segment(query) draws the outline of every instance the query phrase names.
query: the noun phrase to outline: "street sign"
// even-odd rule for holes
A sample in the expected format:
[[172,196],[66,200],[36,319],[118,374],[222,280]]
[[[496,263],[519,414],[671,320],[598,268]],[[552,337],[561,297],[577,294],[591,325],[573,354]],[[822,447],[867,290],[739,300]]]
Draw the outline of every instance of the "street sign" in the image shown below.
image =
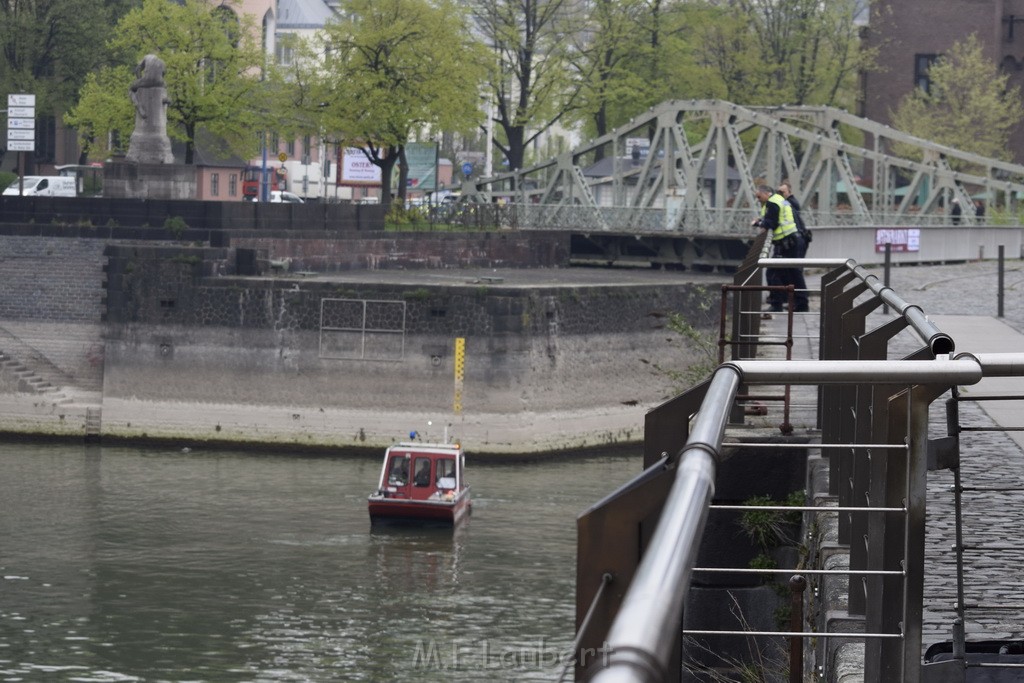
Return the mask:
[[7,101],[8,107],[16,107],[20,106],[29,107],[35,107],[36,98],[34,94],[9,94]]
[[472,163],[466,162],[462,166],[462,170],[463,176],[467,177],[471,175],[473,167]]
[[284,152],[280,152],[278,155],[278,160],[283,163],[283,162],[287,161],[288,157],[288,155]]
[[[7,115],[7,150],[14,152],[35,152],[35,115],[36,95],[27,93],[8,94],[7,101],[8,106]],[[19,154],[19,175],[24,175],[25,158],[23,154]]]

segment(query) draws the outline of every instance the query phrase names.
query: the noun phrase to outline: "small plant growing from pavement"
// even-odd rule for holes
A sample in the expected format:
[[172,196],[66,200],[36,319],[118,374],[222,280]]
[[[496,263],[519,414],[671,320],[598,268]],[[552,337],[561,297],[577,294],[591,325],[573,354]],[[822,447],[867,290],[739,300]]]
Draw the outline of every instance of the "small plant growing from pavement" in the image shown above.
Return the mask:
[[767,555],[776,547],[796,545],[797,541],[792,535],[791,531],[801,523],[801,513],[798,509],[791,512],[771,509],[759,509],[757,508],[788,506],[798,507],[805,505],[806,495],[803,490],[793,491],[784,501],[777,501],[767,495],[752,497],[744,502],[750,509],[742,513],[739,523],[743,531],[758,550]]
[[[695,680],[706,681],[710,683],[774,683],[785,680],[789,672],[789,664],[786,651],[779,639],[773,638],[769,639],[750,636],[744,638],[747,652],[745,657],[730,656],[723,655],[720,650],[709,646],[706,641],[693,636],[684,636],[684,648],[689,651],[702,653],[705,660],[712,660],[714,664],[698,664],[692,661],[684,661],[683,668],[689,674],[695,676]],[[731,601],[730,612],[736,619],[742,631],[755,631],[744,613],[735,595],[729,591]]]
[[181,240],[185,232],[189,227],[185,220],[179,216],[173,216],[166,219],[163,227],[172,233],[176,239]]
[[667,377],[672,384],[671,390],[677,393],[688,390],[708,377],[718,365],[718,336],[712,325],[712,312],[717,304],[715,297],[704,286],[698,286],[695,291],[697,313],[693,319],[676,312],[668,313],[663,327],[676,335],[668,339],[669,343],[681,342],[681,347],[697,357],[678,367],[671,367],[641,358],[641,362],[650,365],[657,374]]

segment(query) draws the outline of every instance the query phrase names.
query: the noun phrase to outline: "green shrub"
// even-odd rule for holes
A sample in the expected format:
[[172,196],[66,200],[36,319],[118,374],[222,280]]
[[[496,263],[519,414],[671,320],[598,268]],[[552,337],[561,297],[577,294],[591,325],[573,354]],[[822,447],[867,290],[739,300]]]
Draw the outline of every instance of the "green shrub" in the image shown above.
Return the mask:
[[183,218],[179,216],[173,216],[166,219],[164,223],[164,228],[170,231],[174,235],[176,239],[181,239],[185,232],[189,227]]

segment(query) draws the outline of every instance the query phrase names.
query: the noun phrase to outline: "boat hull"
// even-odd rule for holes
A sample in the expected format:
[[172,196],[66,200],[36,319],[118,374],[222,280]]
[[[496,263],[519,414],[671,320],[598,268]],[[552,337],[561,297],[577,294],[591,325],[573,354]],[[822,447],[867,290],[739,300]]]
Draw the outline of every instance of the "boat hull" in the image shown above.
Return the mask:
[[373,494],[368,501],[369,516],[372,524],[432,525],[453,526],[459,523],[469,515],[471,508],[470,498],[468,492],[453,501],[414,500],[395,498],[387,498]]

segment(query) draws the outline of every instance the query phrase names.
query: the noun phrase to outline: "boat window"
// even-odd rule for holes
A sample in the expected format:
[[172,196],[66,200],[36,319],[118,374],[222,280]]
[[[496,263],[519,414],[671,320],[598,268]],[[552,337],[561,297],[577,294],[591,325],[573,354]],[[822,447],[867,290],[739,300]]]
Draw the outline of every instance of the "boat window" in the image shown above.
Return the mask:
[[430,486],[431,482],[430,473],[430,458],[421,457],[416,459],[415,466],[414,485],[417,487],[425,487]]
[[405,457],[396,457],[391,459],[388,477],[388,484],[394,486],[404,486],[408,483],[409,469],[409,459]]
[[437,461],[436,474],[436,484],[438,488],[445,489],[451,489],[455,488],[455,460],[451,459],[445,459]]

